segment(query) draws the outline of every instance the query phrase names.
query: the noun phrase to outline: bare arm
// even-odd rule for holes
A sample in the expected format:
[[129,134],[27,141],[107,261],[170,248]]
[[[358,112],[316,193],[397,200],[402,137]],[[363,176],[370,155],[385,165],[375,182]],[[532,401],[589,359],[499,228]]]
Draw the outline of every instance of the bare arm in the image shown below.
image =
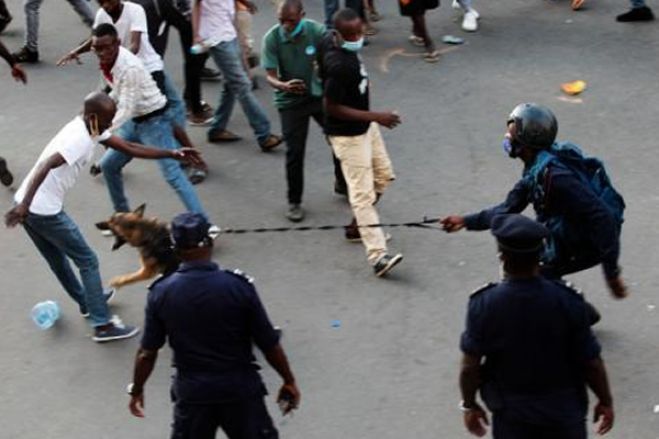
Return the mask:
[[137,55],[141,47],[141,40],[142,32],[132,31],[130,35],[131,35],[131,38],[129,50],[134,54]]
[[147,350],[140,348],[136,354],[133,377],[133,385],[129,407],[132,414],[137,417],[144,417],[144,386],[151,374],[157,361],[158,352]]
[[284,410],[284,415],[299,406],[301,396],[296,384],[295,379],[289,365],[287,358],[283,349],[278,342],[273,348],[266,352],[264,354],[269,364],[274,368],[284,381],[284,383],[280,389],[278,396],[278,402],[288,402],[287,406]]
[[57,61],[57,65],[61,66],[65,65],[71,61],[75,60],[80,64],[79,56],[90,51],[91,49],[91,37],[79,46],[71,51],[66,55]]
[[613,427],[614,419],[613,401],[609,385],[605,366],[603,360],[598,357],[588,362],[586,369],[586,380],[589,387],[598,398],[598,402],[594,409],[594,417],[593,422],[601,421],[597,430],[600,435],[607,433]]
[[266,69],[267,77],[268,84],[277,90],[278,90],[290,93],[299,94],[305,94],[307,90],[305,83],[301,80],[297,79],[293,79],[287,82],[281,81],[278,77],[276,69]]
[[360,110],[337,103],[326,97],[325,98],[325,108],[328,115],[337,119],[352,121],[367,122],[375,122],[388,128],[393,128],[398,125],[401,121],[399,116],[392,112],[376,112]]
[[167,158],[186,161],[191,161],[194,165],[201,159],[197,150],[190,148],[184,148],[176,150],[172,150],[149,147],[139,144],[127,141],[117,136],[113,136],[102,142],[106,146],[117,150],[133,157],[145,159],[163,159]]
[[469,432],[480,437],[484,436],[486,433],[485,425],[488,425],[487,415],[482,407],[476,402],[476,394],[481,384],[481,356],[463,354],[460,376],[460,387],[463,403],[464,419],[464,423]]
[[201,42],[201,38],[199,36],[200,11],[201,5],[201,0],[194,0],[191,16],[191,20],[193,32],[193,43],[197,43]]
[[24,197],[22,201],[8,212],[5,214],[5,222],[7,227],[13,227],[22,222],[28,214],[30,206],[36,193],[51,170],[60,167],[66,162],[63,156],[59,153],[56,153],[51,156],[38,167],[33,177],[29,183]]
[[4,44],[0,41],[0,57],[2,57],[7,63],[10,67],[13,67],[16,62],[14,58]]

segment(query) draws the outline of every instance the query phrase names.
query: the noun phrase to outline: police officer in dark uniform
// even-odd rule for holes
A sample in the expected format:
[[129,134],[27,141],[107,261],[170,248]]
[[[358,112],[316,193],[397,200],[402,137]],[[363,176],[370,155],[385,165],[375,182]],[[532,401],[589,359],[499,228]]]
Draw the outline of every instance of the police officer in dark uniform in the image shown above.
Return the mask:
[[569,285],[558,280],[548,280],[540,275],[539,259],[548,230],[542,225],[522,215],[508,214],[496,216],[491,223],[492,234],[496,237],[504,274],[502,282],[489,284],[473,293],[469,302],[465,330],[460,340],[463,356],[460,383],[465,426],[475,436],[485,436],[488,422],[485,410],[476,402],[477,390],[493,415],[493,438],[498,439],[585,439],[588,402],[586,386],[590,387],[598,399],[594,412],[594,420],[599,423],[597,430],[600,435],[608,432],[613,425],[614,413],[605,367],[600,355],[600,345],[591,331],[583,297]]
[[283,349],[279,342],[279,334],[272,326],[250,278],[239,271],[222,270],[211,261],[213,241],[208,236],[209,223],[200,214],[184,213],[174,218],[171,229],[174,246],[182,262],[177,271],[156,281],[151,287],[147,300],[144,334],[136,358],[133,382],[127,389],[131,397],[130,410],[136,417],[143,417],[144,397],[143,388],[155,364],[158,351],[167,339],[174,354],[173,361],[176,372],[172,386],[172,398],[175,405],[171,439],[215,439],[217,429],[221,428],[230,439],[277,439],[278,435],[264,403],[265,388],[252,353],[252,343],[256,344],[272,367],[277,371],[284,381],[278,395],[278,401],[284,415],[299,406],[300,394]]
[[[508,129],[504,141],[504,149],[511,158],[518,158],[524,162],[524,174],[501,204],[474,214],[464,216],[452,215],[442,219],[443,228],[448,232],[455,232],[464,228],[468,230],[484,230],[489,228],[491,219],[496,215],[510,213],[520,213],[532,203],[539,221],[545,224],[562,224],[561,230],[573,230],[570,242],[553,232],[551,238],[555,252],[546,252],[543,256],[543,275],[557,278],[601,264],[607,284],[613,296],[619,299],[626,297],[627,290],[622,278],[618,260],[620,252],[620,224],[611,210],[583,179],[571,169],[554,161],[549,162],[543,173],[535,178],[531,174],[541,154],[552,153],[559,125],[551,110],[541,105],[525,103],[517,106],[512,112],[508,120]],[[619,202],[624,210],[624,200],[616,193]]]

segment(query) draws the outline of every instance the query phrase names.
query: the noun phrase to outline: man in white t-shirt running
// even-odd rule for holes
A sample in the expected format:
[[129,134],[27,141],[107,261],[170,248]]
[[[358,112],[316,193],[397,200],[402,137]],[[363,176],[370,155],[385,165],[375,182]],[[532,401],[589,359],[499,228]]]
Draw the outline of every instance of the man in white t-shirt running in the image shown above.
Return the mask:
[[[107,302],[114,292],[104,293],[99,268],[98,258],[86,242],[78,227],[63,209],[64,196],[74,185],[82,168],[86,166],[92,158],[95,145],[100,142],[107,147],[119,150],[134,157],[153,159],[169,158],[195,161],[199,155],[194,149],[168,150],[149,148],[126,141],[106,131],[111,125],[116,109],[114,101],[103,93],[93,93],[85,99],[83,116],[78,116],[61,129],[45,148],[36,163],[15,194],[16,205],[5,216],[6,225],[11,228],[22,222],[26,231],[70,297],[78,304],[81,314],[89,319],[94,330],[93,341],[104,342],[132,337],[139,332],[139,328],[123,324],[118,317],[110,315]],[[74,273],[68,259],[73,261],[80,273],[80,281]]]

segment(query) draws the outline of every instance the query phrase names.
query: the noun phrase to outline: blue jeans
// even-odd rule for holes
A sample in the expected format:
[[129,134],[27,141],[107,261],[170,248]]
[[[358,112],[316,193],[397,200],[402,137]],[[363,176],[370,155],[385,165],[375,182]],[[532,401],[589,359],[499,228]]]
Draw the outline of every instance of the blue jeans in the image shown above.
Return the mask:
[[[157,147],[170,150],[177,149],[178,145],[173,136],[173,126],[167,114],[152,117],[142,123],[136,123],[131,120],[122,125],[117,134],[127,141],[141,143],[153,147]],[[99,163],[103,173],[115,212],[125,212],[130,210],[128,201],[125,195],[122,174],[123,167],[131,161],[133,157],[113,149],[108,149]],[[166,181],[176,192],[188,211],[201,214],[207,216],[195,191],[177,160],[171,159],[159,159],[157,162]]]
[[[26,231],[69,296],[79,305],[81,312],[89,311],[91,324],[95,327],[107,324],[110,320],[110,314],[104,297],[97,256],[87,244],[78,227],[65,212],[61,212],[55,215],[43,216],[30,213],[23,224]],[[71,268],[69,259],[73,261],[79,270],[82,285]]]
[[641,8],[646,6],[645,0],[631,0],[632,9],[633,8]]
[[270,123],[265,112],[251,90],[252,85],[243,67],[237,37],[230,41],[217,44],[210,49],[210,53],[223,75],[224,85],[215,114],[215,117],[208,135],[225,130],[234,107],[235,100],[238,100],[259,143],[266,140],[270,134]]
[[[34,51],[38,50],[39,11],[43,0],[24,0],[24,9],[26,20],[26,25],[25,44],[27,48]],[[87,0],[67,0],[78,14],[86,25],[91,28],[94,22],[94,18],[95,16]]]
[[167,73],[163,71],[164,79],[164,88],[163,93],[167,97],[168,105],[167,113],[171,120],[184,129],[186,125],[186,109],[182,99],[178,92],[178,91],[171,78]]
[[333,18],[334,14],[338,11],[339,7],[339,0],[324,0],[325,20],[325,24],[328,29],[333,29]]

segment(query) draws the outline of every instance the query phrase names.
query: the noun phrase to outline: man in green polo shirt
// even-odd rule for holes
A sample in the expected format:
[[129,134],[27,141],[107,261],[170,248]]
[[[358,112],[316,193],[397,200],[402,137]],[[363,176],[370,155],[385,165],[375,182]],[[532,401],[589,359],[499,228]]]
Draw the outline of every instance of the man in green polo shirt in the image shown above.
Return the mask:
[[[303,167],[310,118],[314,119],[322,129],[324,122],[322,103],[322,86],[318,73],[317,60],[321,42],[325,33],[324,25],[306,18],[301,0],[284,0],[279,9],[278,16],[280,24],[276,25],[267,32],[263,39],[262,64],[267,73],[267,81],[275,90],[274,102],[280,113],[283,135],[287,144],[286,168],[289,208],[285,216],[294,223],[304,220],[305,213],[301,206],[304,180]],[[345,194],[345,184],[338,160],[335,157],[335,192]]]

